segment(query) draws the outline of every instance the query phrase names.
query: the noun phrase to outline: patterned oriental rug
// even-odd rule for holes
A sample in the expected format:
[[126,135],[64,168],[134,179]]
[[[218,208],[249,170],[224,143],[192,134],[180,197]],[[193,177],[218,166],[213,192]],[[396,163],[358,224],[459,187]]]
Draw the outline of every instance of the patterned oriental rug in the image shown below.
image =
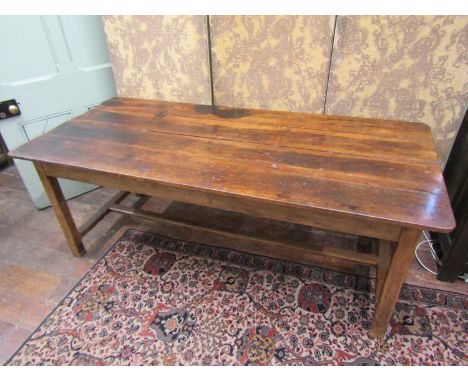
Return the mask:
[[366,335],[371,324],[375,301],[373,279],[257,256],[232,250],[183,241],[129,229],[47,318],[9,361],[8,365],[464,365],[468,364],[468,296],[407,285],[403,287],[393,319],[384,340],[378,341]]

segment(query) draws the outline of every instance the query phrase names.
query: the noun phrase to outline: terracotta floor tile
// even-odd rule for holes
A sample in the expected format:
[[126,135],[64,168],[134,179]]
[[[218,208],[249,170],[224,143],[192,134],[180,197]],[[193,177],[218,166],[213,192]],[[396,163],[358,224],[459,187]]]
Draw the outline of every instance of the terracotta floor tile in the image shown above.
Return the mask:
[[4,364],[8,359],[28,337],[31,333],[31,331],[16,326],[6,322],[0,321],[0,363]]
[[56,289],[60,282],[60,278],[50,273],[42,272],[23,266],[16,264],[0,264],[0,277],[1,283],[0,288],[5,289],[12,293],[18,293],[37,298],[44,296]]
[[2,264],[0,270],[0,320],[27,329],[33,329],[38,325],[51,309],[51,305],[46,302],[47,298],[52,295],[60,283],[60,278],[50,273],[40,272],[23,266],[12,264]]

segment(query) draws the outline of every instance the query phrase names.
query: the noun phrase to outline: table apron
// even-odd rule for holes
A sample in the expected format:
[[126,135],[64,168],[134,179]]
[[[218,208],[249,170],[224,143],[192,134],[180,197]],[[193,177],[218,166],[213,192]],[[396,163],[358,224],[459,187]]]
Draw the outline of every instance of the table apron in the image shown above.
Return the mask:
[[343,215],[317,211],[286,205],[276,204],[272,202],[255,200],[240,196],[232,195],[225,195],[217,193],[186,188],[182,186],[167,185],[141,178],[134,178],[129,176],[100,172],[93,170],[79,168],[42,162],[36,162],[41,164],[45,172],[48,176],[86,182],[108,187],[156,197],[210,207],[293,223],[330,230],[393,241],[398,241],[401,233],[401,227],[394,224],[365,220],[355,216],[351,217]]

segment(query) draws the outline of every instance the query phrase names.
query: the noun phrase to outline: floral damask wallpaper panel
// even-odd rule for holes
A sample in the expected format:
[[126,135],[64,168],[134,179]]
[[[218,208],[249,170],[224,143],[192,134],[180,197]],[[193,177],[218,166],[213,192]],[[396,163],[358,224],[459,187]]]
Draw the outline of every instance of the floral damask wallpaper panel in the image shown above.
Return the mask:
[[212,47],[214,87],[215,101],[218,105],[321,113],[323,112],[331,49],[334,24],[334,16],[210,16],[210,23]]
[[120,96],[207,104],[211,103],[208,62],[208,49],[205,16],[104,16],[103,20],[108,42],[118,92]]
[[445,163],[468,104],[468,16],[338,16],[328,92],[325,113],[335,114],[384,118],[423,122],[431,127],[440,160]]

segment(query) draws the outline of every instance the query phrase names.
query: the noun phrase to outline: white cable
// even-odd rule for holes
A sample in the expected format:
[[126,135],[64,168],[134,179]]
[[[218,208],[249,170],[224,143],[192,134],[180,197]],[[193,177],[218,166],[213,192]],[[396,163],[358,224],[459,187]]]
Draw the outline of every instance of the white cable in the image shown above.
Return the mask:
[[[429,239],[429,238],[424,230],[423,233],[425,240],[423,240],[416,246],[415,251],[415,255],[418,262],[425,270],[433,274],[437,275],[437,272],[435,272],[426,266],[419,257],[418,252],[419,247],[423,244],[427,243],[430,249],[431,254],[435,261],[437,265],[441,266],[442,264],[441,260],[440,259],[437,255],[437,253],[433,245],[433,243],[438,243],[438,241]],[[458,278],[462,279],[466,282],[465,278],[459,275]]]
[[434,242],[438,242],[439,241],[432,240],[428,237],[426,232],[424,231],[423,230],[423,234],[425,238],[429,245],[431,252],[432,256],[436,262],[439,266],[442,264],[433,245]]
[[437,274],[437,272],[435,272],[429,268],[423,263],[419,257],[418,252],[419,247],[423,244],[425,243],[429,243],[428,244],[431,249],[431,255],[432,253],[432,248],[433,250],[432,244],[429,239],[428,241],[427,239],[422,241],[416,246],[415,253],[415,255],[418,262],[425,270],[433,274]]

